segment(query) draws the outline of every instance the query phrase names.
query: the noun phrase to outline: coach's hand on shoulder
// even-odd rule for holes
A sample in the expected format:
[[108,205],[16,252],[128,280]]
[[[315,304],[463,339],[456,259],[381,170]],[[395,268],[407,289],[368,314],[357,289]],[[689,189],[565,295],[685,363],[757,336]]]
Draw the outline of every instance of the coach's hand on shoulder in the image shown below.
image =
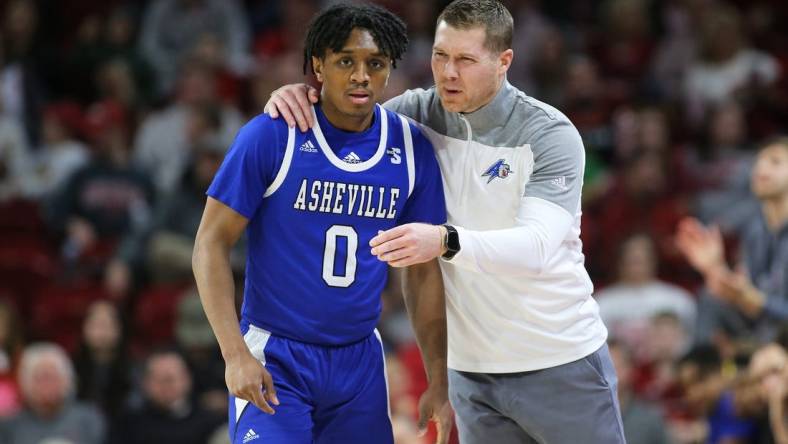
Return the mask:
[[437,436],[436,444],[447,444],[452,430],[454,419],[454,413],[448,399],[448,388],[446,384],[431,384],[428,388],[422,395],[419,401],[419,418],[418,427],[422,436],[426,433],[428,420],[436,422]]
[[443,254],[443,227],[421,223],[409,223],[381,232],[370,240],[371,252],[381,260],[394,267],[405,267],[416,264],[427,262]]
[[272,415],[276,412],[269,404],[279,405],[273,381],[271,375],[259,361],[249,352],[237,354],[234,358],[227,360],[225,375],[227,386],[233,396],[244,399],[254,404],[264,412]]
[[314,125],[311,110],[311,105],[318,102],[319,96],[319,91],[311,86],[302,83],[300,84],[292,84],[283,86],[272,92],[270,97],[264,108],[264,112],[268,113],[271,117],[275,119],[281,116],[287,123],[289,127],[294,127],[297,123],[300,130],[305,132]]

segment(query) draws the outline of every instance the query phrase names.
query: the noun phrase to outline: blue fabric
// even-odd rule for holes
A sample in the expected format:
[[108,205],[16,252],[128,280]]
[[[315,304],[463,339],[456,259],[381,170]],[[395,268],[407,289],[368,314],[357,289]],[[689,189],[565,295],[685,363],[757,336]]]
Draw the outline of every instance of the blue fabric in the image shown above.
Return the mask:
[[336,347],[307,344],[272,335],[263,349],[266,368],[272,375],[280,405],[274,407],[275,415],[265,414],[252,404],[246,404],[236,424],[235,398],[230,395],[229,430],[231,442],[235,444],[346,444],[393,444],[393,438],[389,415],[383,351],[381,343],[374,333],[357,343]]
[[754,437],[757,431],[756,426],[754,422],[737,417],[735,413],[734,400],[734,396],[732,392],[728,391],[723,394],[708,419],[709,427],[709,436],[707,442],[709,444],[719,444],[722,440],[731,438],[742,439],[748,442],[750,438]]
[[362,161],[371,158],[378,149],[382,120],[386,119],[388,129],[383,158],[361,171],[347,171],[331,162],[312,130],[305,133],[295,132],[293,157],[285,179],[274,193],[264,198],[265,190],[275,181],[286,152],[288,129],[283,120],[273,120],[267,115],[258,116],[242,128],[207,193],[249,219],[247,234],[249,243],[242,317],[275,335],[313,344],[334,345],[348,344],[368,337],[377,323],[381,308],[380,295],[386,283],[387,265],[371,254],[369,242],[378,232],[407,222],[445,223],[446,215],[441,176],[432,146],[415,125],[410,125],[413,138],[415,179],[412,193],[408,197],[409,179],[402,125],[399,116],[376,106],[373,126],[361,133],[343,132],[331,127],[324,118],[321,127],[330,149],[342,158],[351,151]]

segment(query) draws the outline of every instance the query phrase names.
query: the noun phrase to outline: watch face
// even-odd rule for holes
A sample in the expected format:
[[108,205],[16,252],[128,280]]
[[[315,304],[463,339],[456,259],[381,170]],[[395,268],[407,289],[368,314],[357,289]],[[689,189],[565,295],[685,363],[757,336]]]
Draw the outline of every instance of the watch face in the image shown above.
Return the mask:
[[447,249],[455,253],[460,250],[459,237],[457,231],[452,227],[447,227],[448,230]]

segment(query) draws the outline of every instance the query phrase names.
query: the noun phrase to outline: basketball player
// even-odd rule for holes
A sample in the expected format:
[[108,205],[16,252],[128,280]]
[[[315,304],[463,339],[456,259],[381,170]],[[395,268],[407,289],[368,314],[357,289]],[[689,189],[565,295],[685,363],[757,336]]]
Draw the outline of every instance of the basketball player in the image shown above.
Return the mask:
[[[449,389],[462,444],[569,443],[625,443],[616,393],[617,378],[605,343],[607,334],[592,295],[592,284],[585,269],[580,238],[580,204],[585,152],[579,135],[569,119],[553,107],[528,96],[507,82],[506,75],[513,58],[512,42],[513,20],[508,10],[497,0],[458,0],[448,5],[438,17],[431,62],[435,87],[408,91],[386,103],[387,108],[401,113],[425,125],[424,131],[433,143],[443,175],[449,225],[405,224],[376,236],[370,244],[376,256],[394,266],[407,266],[443,256],[441,263],[447,296]],[[276,91],[266,110],[275,108],[293,123],[304,113],[295,97],[306,103],[309,89],[297,84]]]
[[[396,16],[378,7],[361,5],[336,5],[315,17],[306,37],[304,69],[310,66],[321,85],[320,102],[309,108],[316,125],[304,134],[267,115],[257,116],[242,128],[208,191],[207,204],[197,236],[194,255],[194,269],[202,301],[226,362],[226,381],[232,396],[229,408],[231,441],[236,444],[392,443],[382,347],[375,328],[381,309],[380,295],[386,281],[387,265],[371,254],[367,243],[379,232],[407,222],[444,223],[446,218],[440,172],[431,144],[408,120],[377,105],[392,69],[408,44],[404,25]],[[406,290],[416,333],[424,354],[432,387],[421,401],[434,416],[442,418],[441,429],[451,428],[451,413],[446,394],[445,317],[440,271],[436,261],[409,269]],[[246,229],[249,246],[240,330],[234,304],[228,251]]]

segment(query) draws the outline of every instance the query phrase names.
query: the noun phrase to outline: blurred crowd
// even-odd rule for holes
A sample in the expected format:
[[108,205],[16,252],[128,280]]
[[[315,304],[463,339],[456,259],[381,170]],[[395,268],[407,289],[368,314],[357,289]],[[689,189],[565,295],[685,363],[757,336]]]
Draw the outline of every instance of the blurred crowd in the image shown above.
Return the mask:
[[[0,0],[0,444],[227,442],[226,397],[223,362],[193,286],[190,254],[209,184],[238,128],[262,109],[271,92],[281,84],[313,81],[303,74],[302,41],[310,18],[327,0]],[[514,62],[508,79],[525,92],[558,108],[578,127],[586,148],[582,235],[586,257],[617,369],[624,426],[630,443],[788,443],[788,140],[778,139],[762,152],[763,141],[788,132],[788,6],[782,0],[504,0],[515,18]],[[427,384],[403,304],[398,273],[391,271],[380,328],[387,349],[392,418],[397,444],[426,444],[415,423],[418,396]],[[430,58],[435,16],[447,2],[378,0],[409,24],[410,48],[390,79],[387,95],[432,84]],[[234,251],[237,300],[241,299],[245,250]]]

